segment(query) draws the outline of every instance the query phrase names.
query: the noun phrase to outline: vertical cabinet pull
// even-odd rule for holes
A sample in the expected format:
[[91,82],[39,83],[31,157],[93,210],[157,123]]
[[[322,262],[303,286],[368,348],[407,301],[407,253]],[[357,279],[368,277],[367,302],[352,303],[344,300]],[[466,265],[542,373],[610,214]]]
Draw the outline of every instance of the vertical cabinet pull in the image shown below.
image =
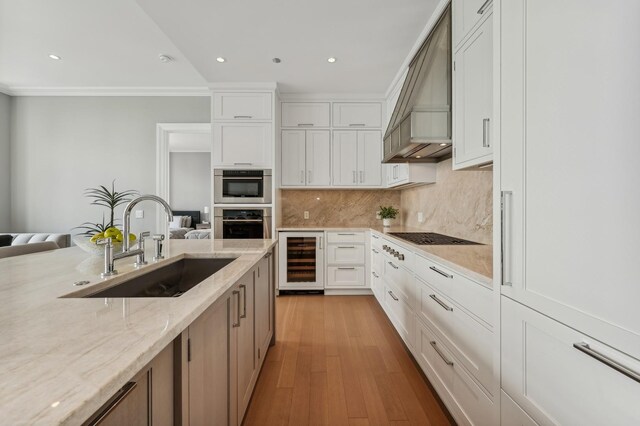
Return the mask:
[[477,14],[482,15],[492,0],[486,0],[480,8],[478,9]]
[[311,184],[312,182],[312,172],[310,169],[308,172],[308,183]]
[[322,248],[323,250],[323,237],[318,237],[318,243],[320,251]]
[[447,365],[452,366],[454,365],[454,363],[446,358],[439,348],[437,346],[437,342],[435,341],[430,341],[430,344],[433,348]]
[[364,171],[361,171],[359,172],[360,176],[360,183],[364,183]]
[[239,287],[242,293],[243,305],[242,313],[240,314],[240,318],[246,318],[246,285],[241,284]]
[[482,146],[486,148],[488,148],[492,145],[490,145],[490,139],[489,141],[490,136],[489,132],[490,128],[489,123],[490,125],[490,120],[489,118],[485,118],[484,120],[483,118],[483,142]]
[[301,170],[300,173],[300,183],[303,184],[304,184],[304,170]]
[[512,286],[512,268],[511,225],[512,227],[511,220],[512,198],[513,194],[512,191],[502,191],[501,209],[502,241],[502,279],[501,284],[504,286]]
[[232,323],[232,327],[239,327],[240,325],[240,295],[239,297],[240,292],[236,290],[232,291],[233,296],[237,296],[236,299],[236,311],[235,309],[236,315],[236,319],[234,323]]
[[352,173],[352,180],[354,184],[357,183],[356,178],[356,172],[355,169]]

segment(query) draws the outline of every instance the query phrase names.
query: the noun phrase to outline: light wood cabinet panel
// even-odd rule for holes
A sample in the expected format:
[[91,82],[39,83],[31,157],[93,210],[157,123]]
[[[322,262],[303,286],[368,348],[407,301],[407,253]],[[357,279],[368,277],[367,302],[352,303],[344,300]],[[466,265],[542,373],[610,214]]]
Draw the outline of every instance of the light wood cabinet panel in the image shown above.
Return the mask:
[[246,92],[228,93],[221,92],[213,94],[213,120],[220,120],[244,121],[249,120],[271,120],[272,116],[272,95],[269,93],[254,93]]
[[272,125],[269,123],[214,123],[213,126],[213,159],[214,166],[237,167],[259,167],[272,168]]
[[237,392],[238,414],[238,423],[240,424],[243,418],[249,403],[253,390],[258,370],[257,363],[257,354],[255,338],[255,268],[238,282],[238,288],[240,299],[240,326],[236,328],[237,338]]
[[330,127],[330,103],[326,102],[284,102],[281,104],[282,110],[282,127]]
[[256,345],[258,364],[261,364],[264,359],[268,347],[270,343],[272,330],[272,307],[270,302],[271,298],[271,256],[269,253],[268,257],[263,258],[258,264],[256,268],[255,299],[255,327]]
[[89,425],[112,426],[130,425],[137,426],[148,426],[150,423],[150,418],[148,398],[150,394],[149,389],[148,371],[147,369],[125,385],[121,391],[116,395],[114,403],[105,411],[94,420],[87,423]]
[[381,103],[369,102],[333,102],[333,127],[354,127],[365,128],[370,127],[379,128],[382,124],[382,107]]

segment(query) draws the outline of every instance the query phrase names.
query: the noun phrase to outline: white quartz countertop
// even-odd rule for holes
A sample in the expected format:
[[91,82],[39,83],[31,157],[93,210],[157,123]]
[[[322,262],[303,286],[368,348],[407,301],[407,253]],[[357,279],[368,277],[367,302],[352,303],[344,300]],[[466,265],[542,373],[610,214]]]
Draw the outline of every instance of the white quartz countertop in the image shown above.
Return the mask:
[[493,265],[493,246],[489,245],[417,245],[390,234],[397,232],[430,232],[425,230],[399,226],[370,228],[364,227],[326,227],[310,226],[308,227],[280,227],[277,231],[284,232],[307,231],[344,231],[348,232],[369,231],[380,235],[425,257],[441,264],[487,286],[492,287]]
[[[0,259],[0,298],[2,302],[0,313],[0,424],[81,424],[202,313],[228,290],[276,244],[276,240],[169,240],[165,246],[165,260],[150,263],[139,270],[132,267],[136,257],[116,261],[117,276],[105,280],[98,278],[103,266],[103,257],[92,256],[75,247],[37,254]],[[238,257],[235,261],[178,298],[60,298],[79,289],[72,284],[81,280],[91,281],[80,290],[84,293],[89,286],[105,287],[186,257]]]

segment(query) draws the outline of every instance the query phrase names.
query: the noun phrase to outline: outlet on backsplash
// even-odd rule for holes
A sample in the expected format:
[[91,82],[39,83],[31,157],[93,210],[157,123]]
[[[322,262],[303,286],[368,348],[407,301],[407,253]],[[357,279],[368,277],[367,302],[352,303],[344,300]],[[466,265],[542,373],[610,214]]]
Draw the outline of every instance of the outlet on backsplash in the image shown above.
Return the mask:
[[424,216],[423,212],[417,212],[417,219],[418,223],[423,223],[424,221]]
[[305,220],[308,220],[310,216],[309,213],[309,211],[304,211],[304,212],[303,216]]

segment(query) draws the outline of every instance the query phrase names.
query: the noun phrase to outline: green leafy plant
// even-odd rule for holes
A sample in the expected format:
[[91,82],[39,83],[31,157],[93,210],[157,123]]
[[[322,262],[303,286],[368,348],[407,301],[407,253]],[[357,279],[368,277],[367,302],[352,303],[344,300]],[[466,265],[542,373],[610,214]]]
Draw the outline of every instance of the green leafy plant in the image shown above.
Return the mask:
[[85,230],[80,235],[93,236],[91,235],[102,233],[108,229],[117,225],[117,221],[115,218],[115,209],[121,205],[129,202],[133,196],[137,195],[139,191],[131,190],[126,190],[121,192],[115,191],[115,179],[114,179],[110,190],[106,187],[102,185],[96,188],[87,188],[84,193],[86,197],[93,201],[89,204],[105,207],[109,210],[109,222],[105,222],[105,216],[103,212],[102,223],[86,222],[73,229]]
[[383,219],[395,219],[397,215],[400,211],[392,206],[380,206],[379,216]]

